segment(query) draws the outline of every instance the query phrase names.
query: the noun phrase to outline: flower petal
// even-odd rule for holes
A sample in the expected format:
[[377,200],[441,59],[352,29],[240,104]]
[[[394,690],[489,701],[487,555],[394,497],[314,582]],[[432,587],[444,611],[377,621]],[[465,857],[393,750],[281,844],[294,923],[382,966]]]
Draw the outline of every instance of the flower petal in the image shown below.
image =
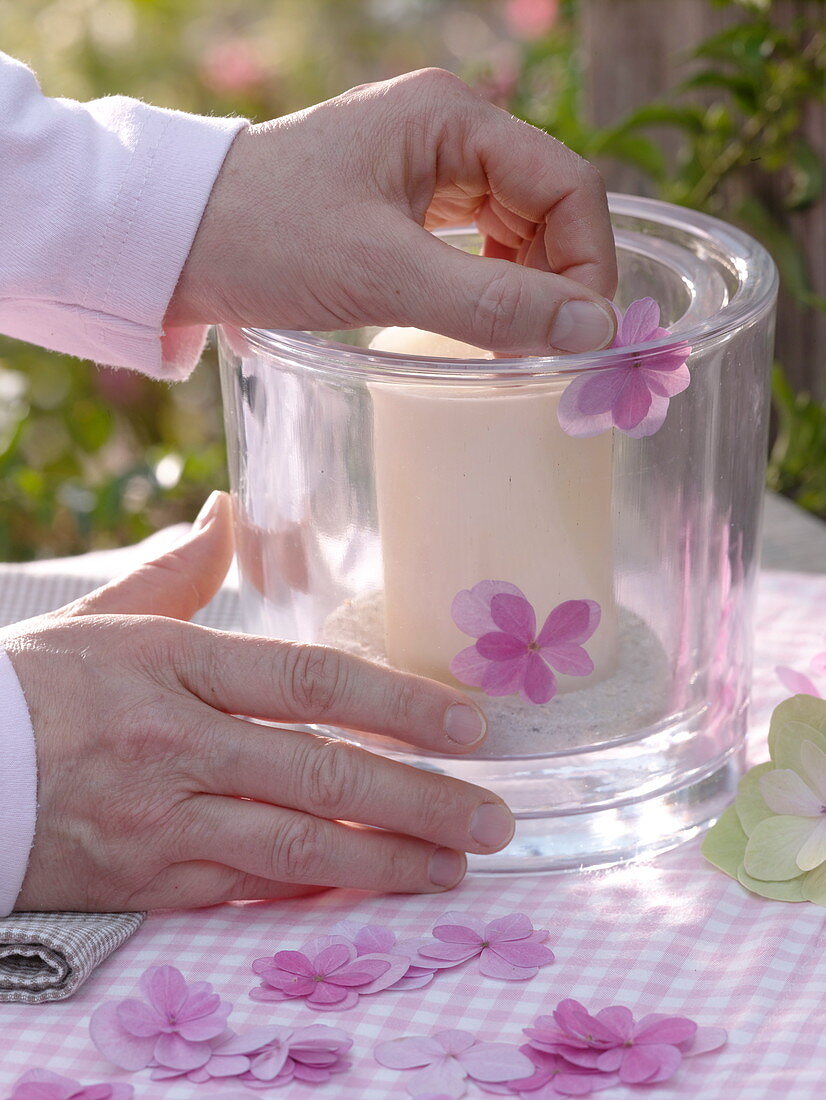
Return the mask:
[[210,1042],[189,1042],[176,1033],[169,1033],[161,1036],[157,1039],[154,1049],[154,1059],[165,1068],[185,1070],[195,1069],[206,1064],[212,1053]]
[[821,866],[801,876],[801,892],[805,900],[822,907],[826,907],[826,864]]
[[804,740],[800,748],[800,759],[806,781],[817,794],[821,805],[821,813],[826,802],[826,754],[812,741]]
[[638,369],[634,369],[626,375],[625,383],[617,395],[612,408],[613,421],[616,427],[626,432],[635,428],[644,420],[652,406],[652,395],[643,375]]
[[523,656],[509,661],[490,662],[484,676],[482,687],[486,694],[497,697],[516,694],[522,688],[526,671],[527,660]]
[[433,935],[440,940],[447,942],[474,945],[478,948],[487,936],[489,925],[484,921],[468,913],[457,911],[448,911],[437,920],[433,927]]
[[415,1036],[391,1040],[380,1043],[374,1048],[374,1057],[383,1066],[393,1069],[409,1069],[421,1067],[443,1059],[444,1050],[434,1037]]
[[772,812],[766,803],[760,788],[761,777],[771,772],[775,767],[771,760],[750,768],[739,782],[735,804],[735,809],[746,836],[750,835],[758,823],[764,819],[772,816]]
[[761,881],[749,875],[742,865],[738,869],[736,878],[744,888],[759,896],[773,900],[796,903],[806,900],[804,893],[804,883],[808,875],[802,872],[795,878],[782,881]]
[[147,1000],[163,1015],[177,1014],[185,1001],[187,994],[187,984],[181,972],[172,965],[150,966],[140,978],[139,985]]
[[530,918],[521,913],[514,913],[505,917],[493,919],[484,927],[484,939],[490,942],[496,942],[516,940],[520,940],[530,935],[533,930]]
[[477,955],[481,949],[481,943],[472,944],[450,943],[441,943],[436,942],[421,946],[418,954],[426,960],[443,961],[454,965],[465,961]]
[[355,946],[351,944],[336,943],[319,952],[312,961],[312,971],[314,975],[322,974],[329,975],[340,968],[345,966],[357,957]]
[[316,971],[308,956],[304,952],[283,950],[278,952],[273,956],[272,965],[276,968],[289,974],[305,977],[312,977]]
[[423,1093],[433,1092],[447,1096],[454,1100],[464,1096],[466,1092],[466,1072],[456,1058],[446,1057],[444,1059],[416,1071],[406,1083],[408,1093],[416,1098]]
[[544,966],[554,961],[554,953],[545,945],[524,940],[513,942],[495,942],[485,951],[494,953],[513,966],[524,968],[534,968]]
[[595,667],[593,661],[584,648],[574,643],[561,643],[556,645],[543,646],[540,651],[542,659],[549,665],[564,675],[579,676],[586,676],[591,674]]
[[597,602],[589,599],[567,600],[552,610],[546,619],[536,640],[541,647],[557,645],[561,643],[583,643],[591,637],[599,624],[602,610]]
[[774,814],[804,817],[816,817],[820,815],[822,803],[811,788],[798,773],[790,769],[774,769],[761,776],[759,782],[760,791],[768,807]]
[[677,1071],[682,1061],[682,1054],[676,1046],[651,1044],[640,1046],[634,1045],[628,1052],[619,1071],[620,1082],[628,1084],[652,1083],[669,1079]]
[[655,360],[641,368],[645,383],[651,393],[662,397],[671,398],[682,392],[689,386],[691,379],[689,368],[685,363],[678,364],[673,368],[661,365],[660,360]]
[[627,364],[587,373],[585,383],[576,391],[577,409],[580,414],[588,417],[599,416],[607,412],[613,413],[614,407],[635,370],[630,360]]
[[669,399],[652,393],[651,406],[648,413],[636,427],[626,430],[625,434],[631,438],[647,438],[660,430],[667,416],[669,404]]
[[657,302],[651,297],[644,297],[630,303],[618,328],[616,340],[622,342],[614,344],[621,347],[644,343],[653,338],[654,330],[658,328],[660,321],[660,308]]
[[489,666],[489,661],[482,657],[474,644],[462,650],[450,661],[449,668],[452,675],[461,682],[471,687],[482,687],[485,675]]
[[684,1057],[702,1054],[719,1048],[726,1043],[728,1036],[727,1031],[721,1027],[707,1026],[699,1026],[692,1040],[679,1044]]
[[628,1007],[616,1005],[608,1007],[597,1012],[595,1018],[600,1027],[596,1029],[592,1023],[590,1030],[596,1040],[611,1041],[616,1038],[625,1041],[630,1040],[634,1032],[634,1020],[633,1015]]
[[797,854],[797,865],[804,871],[812,871],[826,861],[826,817],[822,816]]
[[479,959],[479,972],[488,977],[508,981],[526,981],[536,976],[537,967],[527,967],[515,965],[504,958],[498,953],[488,949],[482,950]]
[[90,1021],[90,1034],[92,1041],[100,1053],[115,1065],[123,1069],[134,1071],[142,1069],[149,1065],[153,1057],[156,1036],[136,1036],[125,1030],[120,1022],[118,1012],[118,1002],[107,1002],[98,1007],[93,1014]]
[[809,677],[787,666],[776,666],[775,671],[783,686],[793,694],[805,694],[820,698],[820,692]]
[[531,702],[538,705],[547,703],[555,696],[557,689],[556,680],[551,670],[542,658],[536,652],[530,652],[524,664],[522,694]]
[[590,438],[611,429],[613,421],[609,403],[604,412],[597,414],[588,414],[580,411],[579,402],[583,390],[588,383],[592,381],[592,375],[606,375],[607,371],[583,373],[570,382],[562,394],[557,410],[557,419],[563,431],[573,438]]
[[658,1014],[654,1016],[647,1016],[640,1020],[634,1031],[634,1043],[651,1043],[676,1045],[693,1039],[697,1031],[697,1026],[694,1022],[687,1018],[675,1016],[663,1016]]
[[155,1008],[136,998],[126,998],[117,1005],[117,1013],[119,1021],[124,1030],[137,1037],[147,1037],[156,1036],[161,1033],[166,1024],[166,1019]]
[[527,643],[510,633],[495,631],[481,636],[476,643],[477,652],[487,661],[505,661],[524,657],[527,653]]
[[509,594],[524,598],[520,589],[508,582],[487,579],[479,582],[470,589],[458,592],[451,605],[451,615],[456,626],[465,633],[473,637],[478,637],[497,628],[491,616],[491,599],[498,594]]
[[486,1082],[501,1082],[525,1076],[531,1073],[534,1067],[530,1059],[517,1048],[509,1044],[477,1042],[458,1057],[467,1074],[476,1080]]
[[370,962],[371,966],[375,964],[386,964],[386,968],[358,990],[360,995],[368,995],[388,988],[404,977],[410,964],[409,956],[405,955],[385,954],[374,954],[361,957],[354,966],[366,960]]
[[810,818],[791,816],[774,816],[764,820],[757,825],[749,838],[744,857],[744,866],[747,873],[757,879],[771,882],[782,881],[794,878],[802,873],[797,861],[798,853],[813,830],[813,822]]
[[491,599],[491,615],[498,630],[513,636],[526,644],[533,642],[536,629],[536,619],[533,607],[525,597],[500,592]]

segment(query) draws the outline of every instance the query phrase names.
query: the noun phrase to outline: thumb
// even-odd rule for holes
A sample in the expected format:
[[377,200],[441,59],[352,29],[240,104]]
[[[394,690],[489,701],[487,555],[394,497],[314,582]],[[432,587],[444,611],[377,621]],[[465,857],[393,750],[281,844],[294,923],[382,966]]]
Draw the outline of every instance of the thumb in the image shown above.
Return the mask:
[[612,305],[594,290],[569,278],[502,259],[468,254],[436,238],[427,231],[408,222],[404,247],[399,249],[394,282],[389,288],[397,303],[403,302],[406,318],[397,322],[435,331],[473,345],[517,356],[596,351],[610,345],[617,329]]
[[215,491],[210,495],[184,539],[161,556],[142,565],[62,609],[62,613],[71,615],[126,614],[154,615],[187,620],[210,600],[220,587],[232,559],[233,547],[230,500],[228,494]]

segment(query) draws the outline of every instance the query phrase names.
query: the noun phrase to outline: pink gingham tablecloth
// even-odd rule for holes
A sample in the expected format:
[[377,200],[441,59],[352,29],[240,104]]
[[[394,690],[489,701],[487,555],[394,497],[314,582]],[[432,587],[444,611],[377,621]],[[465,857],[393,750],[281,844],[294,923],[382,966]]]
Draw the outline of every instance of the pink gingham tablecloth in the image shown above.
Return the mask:
[[[826,910],[812,906],[768,902],[752,896],[702,861],[697,840],[662,856],[616,869],[548,876],[472,877],[447,897],[375,897],[339,890],[311,900],[230,905],[194,912],[152,914],[137,934],[101,966],[77,996],[67,1001],[36,1006],[0,1005],[0,1096],[7,1097],[16,1078],[29,1068],[42,1067],[86,1082],[128,1080],[144,1100],[188,1100],[197,1096],[252,1096],[242,1085],[151,1082],[146,1072],[131,1075],[110,1066],[89,1042],[88,1023],[93,1009],[104,1000],[132,996],[139,976],[148,965],[172,962],[191,980],[210,980],[222,996],[235,1004],[230,1021],[236,1031],[274,1020],[288,1025],[318,1022],[345,1028],[354,1037],[353,1068],[318,1091],[320,1097],[373,1100],[405,1095],[405,1074],[380,1067],[371,1056],[377,1041],[447,1028],[467,1028],[483,1040],[520,1042],[522,1029],[565,997],[576,997],[592,1010],[614,1003],[628,1004],[639,1016],[651,1012],[685,1014],[703,1025],[721,1025],[729,1029],[729,1044],[721,1051],[686,1060],[673,1080],[653,1090],[661,1098],[688,1097],[703,1100],[820,1100],[826,1090]],[[249,968],[254,957],[299,945],[341,919],[387,923],[402,937],[423,933],[445,909],[468,909],[489,919],[517,910],[529,914],[537,926],[549,928],[556,961],[529,983],[505,983],[479,977],[474,964],[439,974],[429,988],[366,997],[350,1012],[317,1014],[299,1004],[268,1005],[252,1002],[247,993],[257,981]],[[826,628],[826,577],[774,572],[761,575],[751,749],[752,764],[766,757],[765,738],[770,711],[785,695],[772,670],[778,662],[803,667],[823,645]],[[310,1087],[292,1084],[272,1095],[311,1097]],[[647,1090],[617,1087],[604,1094],[626,1100]],[[468,1096],[484,1095],[471,1083]]]

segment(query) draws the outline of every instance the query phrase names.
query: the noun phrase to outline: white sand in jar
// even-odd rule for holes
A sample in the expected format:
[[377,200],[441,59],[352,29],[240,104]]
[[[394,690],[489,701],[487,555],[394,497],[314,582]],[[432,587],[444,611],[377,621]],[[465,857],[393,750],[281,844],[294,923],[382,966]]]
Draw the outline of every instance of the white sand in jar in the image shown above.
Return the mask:
[[[489,731],[483,750],[463,759],[542,754],[604,742],[630,735],[655,721],[666,712],[667,659],[657,636],[641,618],[625,607],[619,607],[619,654],[615,675],[590,687],[557,695],[547,705],[535,706],[516,697],[492,698],[466,688],[480,703],[488,716]],[[379,592],[342,603],[325,621],[321,642],[387,666],[383,643],[383,594]]]

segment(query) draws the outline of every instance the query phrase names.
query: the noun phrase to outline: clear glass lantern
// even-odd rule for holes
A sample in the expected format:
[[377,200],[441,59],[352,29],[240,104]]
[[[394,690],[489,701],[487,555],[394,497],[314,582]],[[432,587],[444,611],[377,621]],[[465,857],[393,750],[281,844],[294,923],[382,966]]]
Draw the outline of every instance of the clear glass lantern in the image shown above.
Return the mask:
[[[490,871],[551,870],[612,863],[687,840],[717,817],[733,795],[742,765],[751,669],[751,624],[767,443],[768,395],[777,276],[769,254],[746,234],[710,217],[652,200],[613,195],[610,202],[621,267],[617,306],[653,297],[669,333],[643,345],[561,357],[501,359],[414,354],[403,330],[314,333],[222,328],[219,345],[245,629],[251,633],[331,646],[465,688],[486,712],[489,732],[482,750],[460,758],[409,750],[402,744],[323,726],[323,730],[415,766],[447,773],[489,788],[504,798],[518,819],[515,838],[501,854],[470,858],[471,869]],[[563,414],[568,386],[620,367],[652,367],[677,350],[686,358],[691,383],[669,399],[664,423],[651,435],[636,436],[612,427],[585,438],[569,434]],[[480,241],[471,229],[444,233],[454,246],[477,252]]]

